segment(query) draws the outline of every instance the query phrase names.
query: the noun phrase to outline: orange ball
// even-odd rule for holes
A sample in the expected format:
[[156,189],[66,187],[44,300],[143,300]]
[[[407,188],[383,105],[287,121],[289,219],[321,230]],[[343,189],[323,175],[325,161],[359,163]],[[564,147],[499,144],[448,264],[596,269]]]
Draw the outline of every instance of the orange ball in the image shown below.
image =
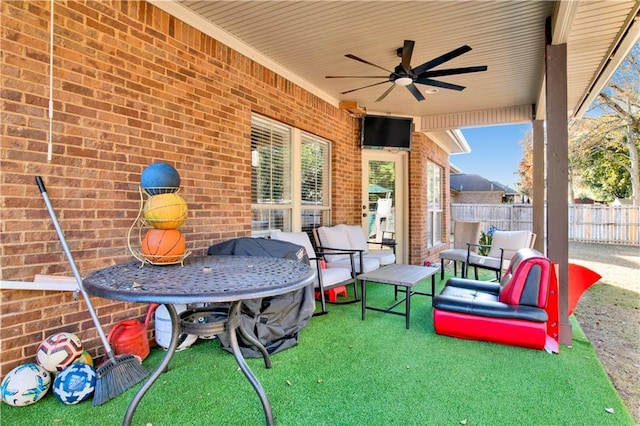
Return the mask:
[[175,193],[167,193],[150,196],[147,200],[143,210],[144,218],[148,225],[157,229],[177,229],[186,221],[188,209],[186,202],[181,196]]
[[142,245],[141,249],[146,258],[151,262],[159,263],[176,262],[183,256],[186,250],[186,245],[185,240],[181,232],[175,229],[149,229],[142,240]]

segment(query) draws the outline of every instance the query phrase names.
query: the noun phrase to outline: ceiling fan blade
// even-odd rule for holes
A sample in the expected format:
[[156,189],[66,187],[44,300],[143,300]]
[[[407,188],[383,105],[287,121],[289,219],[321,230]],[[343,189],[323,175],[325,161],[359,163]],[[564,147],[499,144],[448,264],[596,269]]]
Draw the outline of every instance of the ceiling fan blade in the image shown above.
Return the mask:
[[404,70],[408,73],[410,72],[411,68],[410,64],[414,46],[415,42],[411,40],[404,40],[404,45],[402,51],[402,58],[401,65]]
[[380,66],[367,61],[363,59],[357,57],[351,54],[346,54],[345,56],[351,59],[370,65],[385,71],[389,73],[389,74],[393,74],[393,71],[388,70]]
[[341,94],[345,94],[350,93],[355,91],[382,84],[387,83],[389,82],[387,81],[382,81],[384,82],[380,82],[364,86],[354,89],[342,92],[341,93]]
[[337,79],[340,78],[380,78],[389,79],[389,76],[325,76],[325,78]]
[[414,84],[409,84],[411,85],[407,85],[406,87],[413,95],[416,99],[416,100],[421,101],[425,100],[425,98],[419,90]]
[[413,74],[419,75],[430,69],[442,64],[443,63],[455,58],[473,49],[469,45],[464,45],[445,54],[431,60],[413,69]]
[[489,68],[486,66],[476,66],[472,67],[456,68],[451,69],[427,71],[417,76],[420,78],[436,77],[452,75],[468,73],[479,72],[485,71]]
[[432,86],[439,87],[452,90],[461,91],[465,89],[465,86],[462,86],[431,79],[427,78],[419,78],[413,83],[423,84]]
[[376,100],[375,102],[379,102],[383,100],[395,87],[397,85],[393,84],[377,99]]

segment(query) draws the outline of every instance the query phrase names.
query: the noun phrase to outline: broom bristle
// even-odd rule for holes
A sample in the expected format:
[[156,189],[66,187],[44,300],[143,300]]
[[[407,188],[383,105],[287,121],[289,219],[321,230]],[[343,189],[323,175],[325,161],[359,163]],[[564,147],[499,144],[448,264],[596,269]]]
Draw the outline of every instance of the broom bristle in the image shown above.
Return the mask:
[[93,406],[97,406],[101,405],[124,392],[148,376],[150,374],[145,367],[141,365],[138,359],[132,355],[123,355],[121,356],[115,356],[114,359],[109,359],[96,369],[96,383],[93,401]]

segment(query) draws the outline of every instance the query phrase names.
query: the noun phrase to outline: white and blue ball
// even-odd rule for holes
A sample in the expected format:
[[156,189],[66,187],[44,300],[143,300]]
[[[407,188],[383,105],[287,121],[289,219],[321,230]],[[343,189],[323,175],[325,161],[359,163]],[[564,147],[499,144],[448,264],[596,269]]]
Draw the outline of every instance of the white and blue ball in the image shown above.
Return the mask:
[[61,371],[55,378],[53,386],[53,392],[56,398],[63,403],[69,405],[73,405],[86,400],[92,397],[94,393],[96,384],[96,373],[94,368],[90,365],[79,363],[73,363],[68,367]]
[[159,162],[150,165],[144,169],[141,175],[141,185],[147,194],[152,195],[177,192],[180,186],[180,176],[176,169],[167,163]]
[[35,363],[27,363],[19,366],[10,371],[1,382],[0,386],[0,390],[2,401],[13,406],[24,406],[32,404],[40,400],[47,392],[51,383],[51,374],[41,366]]

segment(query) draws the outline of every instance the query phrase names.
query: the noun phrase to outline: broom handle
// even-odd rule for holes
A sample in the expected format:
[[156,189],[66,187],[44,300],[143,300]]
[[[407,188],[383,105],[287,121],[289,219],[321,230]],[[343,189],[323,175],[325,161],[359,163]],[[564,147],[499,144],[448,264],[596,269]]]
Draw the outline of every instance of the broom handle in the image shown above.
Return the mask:
[[36,181],[46,205],[59,238],[76,280],[79,289],[87,305],[88,309],[97,331],[109,358],[113,361],[115,361],[115,357],[110,345],[97,316],[95,309],[92,304],[89,297],[84,288],[82,283],[82,279],[76,266],[71,252],[66,242],[64,234],[60,226],[50,200],[46,191],[45,185],[40,176],[36,176]]

